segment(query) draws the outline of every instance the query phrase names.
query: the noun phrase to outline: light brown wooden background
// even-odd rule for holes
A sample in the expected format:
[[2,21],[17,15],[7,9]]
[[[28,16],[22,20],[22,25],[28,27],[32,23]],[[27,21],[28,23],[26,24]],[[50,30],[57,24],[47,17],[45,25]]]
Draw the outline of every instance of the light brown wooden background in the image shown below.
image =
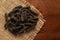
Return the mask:
[[38,10],[42,12],[43,15],[45,20],[46,20],[45,24],[41,30],[37,35],[34,40],[60,40],[60,0],[26,0],[35,6]]

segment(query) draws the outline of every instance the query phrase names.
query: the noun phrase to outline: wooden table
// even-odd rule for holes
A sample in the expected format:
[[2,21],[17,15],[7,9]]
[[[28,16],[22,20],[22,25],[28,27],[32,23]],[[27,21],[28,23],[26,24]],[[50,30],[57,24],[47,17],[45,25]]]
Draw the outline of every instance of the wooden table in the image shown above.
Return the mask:
[[46,21],[43,27],[39,33],[37,35],[34,40],[60,40],[60,0],[26,0],[29,2],[33,5],[40,11],[41,11],[44,17],[44,18]]

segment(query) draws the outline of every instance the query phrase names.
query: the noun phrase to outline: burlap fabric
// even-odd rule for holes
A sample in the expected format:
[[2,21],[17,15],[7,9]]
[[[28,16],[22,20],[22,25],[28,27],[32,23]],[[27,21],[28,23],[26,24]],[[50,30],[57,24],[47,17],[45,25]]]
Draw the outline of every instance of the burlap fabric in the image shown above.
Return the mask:
[[[40,30],[42,27],[44,23],[44,21],[43,17],[39,11],[33,6],[27,2],[25,1],[27,0],[0,0],[0,40],[33,40],[36,35]],[[32,10],[38,13],[39,15],[39,21],[38,21],[36,26],[34,30],[33,30],[28,33],[23,34],[18,36],[15,36],[6,30],[4,29],[5,19],[4,17],[5,13],[9,13],[9,11],[11,11],[15,6],[19,6],[17,5],[27,6],[25,5],[30,5]]]

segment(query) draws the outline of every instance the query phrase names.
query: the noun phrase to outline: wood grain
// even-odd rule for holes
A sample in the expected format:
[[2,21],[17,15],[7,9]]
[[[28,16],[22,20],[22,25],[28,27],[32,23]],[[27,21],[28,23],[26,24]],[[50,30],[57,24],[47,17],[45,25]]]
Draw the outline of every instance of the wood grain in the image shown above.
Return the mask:
[[29,2],[35,6],[35,7],[41,11],[43,15],[45,20],[46,20],[45,24],[41,30],[37,35],[34,40],[60,40],[60,0],[26,0]]

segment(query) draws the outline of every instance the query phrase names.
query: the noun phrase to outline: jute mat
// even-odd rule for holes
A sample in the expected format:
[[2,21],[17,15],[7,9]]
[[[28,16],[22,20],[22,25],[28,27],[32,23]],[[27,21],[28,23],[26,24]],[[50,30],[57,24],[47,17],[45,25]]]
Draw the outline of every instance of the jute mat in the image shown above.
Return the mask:
[[[43,25],[45,21],[43,18],[43,17],[39,11],[33,6],[27,2],[25,1],[27,0],[0,0],[0,40],[33,40],[37,33],[39,32]],[[4,17],[5,13],[9,13],[9,11],[10,11],[15,7],[19,5],[26,6],[26,5],[30,5],[31,9],[39,14],[39,21],[38,21],[36,26],[34,30],[33,30],[28,33],[23,34],[18,36],[15,36],[6,30],[4,29],[5,19]]]

